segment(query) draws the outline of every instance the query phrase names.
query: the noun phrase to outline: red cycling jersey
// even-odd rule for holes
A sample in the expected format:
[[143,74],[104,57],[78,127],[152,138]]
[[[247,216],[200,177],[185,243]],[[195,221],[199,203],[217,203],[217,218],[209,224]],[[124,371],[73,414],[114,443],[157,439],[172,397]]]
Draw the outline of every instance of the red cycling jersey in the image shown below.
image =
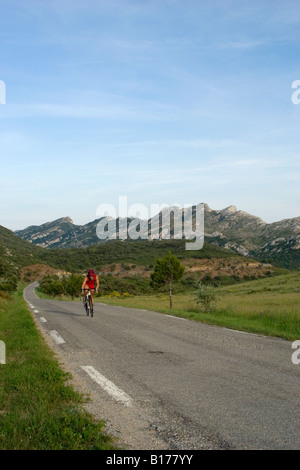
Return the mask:
[[90,289],[94,289],[95,287],[96,279],[96,275],[93,279],[87,278],[86,284]]

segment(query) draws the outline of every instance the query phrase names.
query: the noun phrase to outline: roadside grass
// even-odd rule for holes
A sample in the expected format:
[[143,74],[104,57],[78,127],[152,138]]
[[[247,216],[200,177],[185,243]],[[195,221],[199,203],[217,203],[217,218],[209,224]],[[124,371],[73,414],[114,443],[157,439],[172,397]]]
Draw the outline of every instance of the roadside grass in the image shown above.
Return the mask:
[[70,376],[61,369],[55,355],[46,344],[37,329],[25,303],[21,287],[18,292],[9,297],[5,295],[0,296],[0,340],[4,341],[6,346],[6,364],[0,364],[0,450],[110,450],[115,449],[113,438],[104,432],[104,422],[98,422],[83,409],[88,398],[80,394],[68,383]]
[[220,288],[222,294],[217,304],[216,310],[211,313],[203,313],[194,300],[195,295],[191,292],[183,294],[177,294],[173,296],[173,309],[169,310],[169,296],[161,294],[149,296],[125,296],[101,297],[100,301],[112,305],[117,305],[140,309],[152,310],[202,322],[259,334],[281,337],[288,340],[300,339],[300,273],[296,272],[291,274],[255,280]]

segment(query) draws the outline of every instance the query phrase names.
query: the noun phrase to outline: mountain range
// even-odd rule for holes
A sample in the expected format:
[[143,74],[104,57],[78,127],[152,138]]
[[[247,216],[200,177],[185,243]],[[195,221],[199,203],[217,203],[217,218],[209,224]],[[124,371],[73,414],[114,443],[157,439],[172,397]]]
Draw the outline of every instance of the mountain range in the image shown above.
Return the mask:
[[[300,269],[300,217],[286,219],[272,223],[266,223],[261,219],[236,208],[232,205],[221,210],[213,210],[207,204],[201,205],[204,209],[204,234],[205,242],[226,248],[244,256],[272,262],[276,265],[290,269]],[[98,238],[96,231],[99,223],[103,218],[97,219],[84,225],[75,225],[70,217],[63,217],[51,222],[48,222],[38,226],[34,225],[15,232],[21,238],[41,247],[48,248],[84,248],[105,242]],[[124,219],[109,219],[116,225],[116,237],[122,240],[126,239],[126,234],[121,232],[121,227],[125,228],[125,233],[132,222],[137,226],[148,228],[158,223],[158,215],[147,221],[129,218],[124,223]],[[166,238],[166,233],[172,234],[172,225],[166,226],[161,222],[159,233],[159,237]],[[185,222],[195,223],[192,209],[186,212],[187,216]]]

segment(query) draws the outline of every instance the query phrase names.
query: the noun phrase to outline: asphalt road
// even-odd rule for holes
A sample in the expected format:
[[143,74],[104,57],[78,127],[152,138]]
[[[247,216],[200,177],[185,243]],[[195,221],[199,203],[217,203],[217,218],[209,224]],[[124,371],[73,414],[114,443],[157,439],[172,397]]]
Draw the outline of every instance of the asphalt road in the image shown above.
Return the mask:
[[96,304],[93,319],[86,316],[81,302],[65,302],[42,300],[37,297],[31,285],[25,289],[24,296],[37,322],[55,350],[78,382],[91,396],[90,411],[107,422],[108,431],[112,431],[128,449],[271,449],[300,449],[299,416],[300,367],[292,362],[292,343],[284,340],[239,332],[147,311]]

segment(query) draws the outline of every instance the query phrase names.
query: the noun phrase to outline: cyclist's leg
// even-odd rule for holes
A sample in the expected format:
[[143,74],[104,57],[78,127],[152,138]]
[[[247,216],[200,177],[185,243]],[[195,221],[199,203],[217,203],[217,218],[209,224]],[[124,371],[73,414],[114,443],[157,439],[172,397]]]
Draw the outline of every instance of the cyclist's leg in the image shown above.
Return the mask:
[[85,300],[86,300],[89,289],[89,288],[86,284],[84,287],[84,296]]
[[90,303],[91,301],[90,305],[91,307],[90,314],[91,312],[91,317],[93,317],[94,308],[93,297],[94,289],[90,289]]
[[93,295],[95,291],[94,289],[90,289],[91,297],[91,302],[93,306]]
[[87,310],[87,296],[89,289],[89,288],[86,284],[84,287],[83,301],[85,309]]

